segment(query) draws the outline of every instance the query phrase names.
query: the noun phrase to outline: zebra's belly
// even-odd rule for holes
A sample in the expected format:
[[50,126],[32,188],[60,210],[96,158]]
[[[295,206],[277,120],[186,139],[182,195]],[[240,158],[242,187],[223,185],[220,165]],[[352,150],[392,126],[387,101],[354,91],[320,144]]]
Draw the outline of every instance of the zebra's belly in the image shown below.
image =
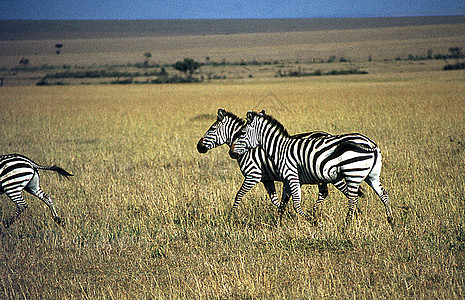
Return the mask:
[[305,169],[299,169],[299,179],[302,184],[310,184],[329,183],[333,183],[341,180],[342,176],[341,172],[339,167],[335,166],[328,166],[319,171],[313,170],[309,168]]
[[278,174],[277,174],[274,172],[262,172],[262,176],[261,180],[262,182],[267,181],[282,181]]

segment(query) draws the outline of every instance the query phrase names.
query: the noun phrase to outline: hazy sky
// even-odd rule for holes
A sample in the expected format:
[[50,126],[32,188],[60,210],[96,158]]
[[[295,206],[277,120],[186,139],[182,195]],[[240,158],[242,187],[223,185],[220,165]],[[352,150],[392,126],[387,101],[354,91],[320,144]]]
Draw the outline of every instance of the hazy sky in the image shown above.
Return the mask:
[[465,0],[320,0],[156,0],[152,1],[146,0],[0,0],[0,19],[34,19],[45,20],[75,19],[79,20],[88,19],[209,19],[232,18],[298,18],[359,17],[429,16],[452,15],[465,15]]

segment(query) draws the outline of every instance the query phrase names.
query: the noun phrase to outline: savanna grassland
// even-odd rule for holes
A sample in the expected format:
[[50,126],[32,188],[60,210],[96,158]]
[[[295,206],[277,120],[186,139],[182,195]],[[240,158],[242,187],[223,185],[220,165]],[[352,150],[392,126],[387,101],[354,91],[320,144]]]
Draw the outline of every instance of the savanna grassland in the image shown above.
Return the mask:
[[[355,70],[365,71],[370,74],[441,70],[445,64],[455,62],[454,58],[445,59],[451,47],[463,48],[465,44],[465,16],[452,17],[391,18],[230,20],[149,20],[97,21],[0,21],[0,85],[6,86],[25,85],[34,85],[46,79],[46,84],[105,84],[117,82],[150,83],[163,68],[171,76],[182,74],[171,66],[179,61],[190,57],[203,66],[195,72],[195,78],[210,81],[229,79],[272,78],[284,73],[296,72],[303,73]],[[75,78],[60,76],[64,74],[75,74]]]
[[[197,84],[155,85],[4,86],[0,95],[1,153],[23,153],[41,164],[56,164],[76,175],[67,181],[51,173],[41,172],[41,186],[51,195],[67,224],[63,229],[54,223],[46,206],[37,199],[26,195],[29,207],[18,223],[0,232],[0,299],[53,298],[66,299],[203,298],[422,298],[457,299],[465,297],[465,198],[464,194],[465,126],[465,73],[461,71],[407,73],[308,78],[271,78],[266,80],[213,82]],[[265,109],[284,124],[290,133],[321,129],[333,133],[360,132],[376,140],[383,153],[383,184],[389,192],[396,224],[394,232],[387,224],[383,206],[366,185],[367,197],[359,201],[363,213],[344,231],[343,220],[347,212],[347,200],[334,187],[322,208],[323,215],[318,227],[313,227],[290,208],[279,226],[276,213],[261,183],[248,193],[235,216],[230,213],[234,196],[243,178],[235,161],[229,158],[226,145],[202,155],[195,150],[197,141],[214,121],[219,106],[242,116],[249,110]],[[302,206],[309,210],[317,196],[316,186],[305,186]],[[0,215],[4,219],[14,212],[14,206],[3,194]]]

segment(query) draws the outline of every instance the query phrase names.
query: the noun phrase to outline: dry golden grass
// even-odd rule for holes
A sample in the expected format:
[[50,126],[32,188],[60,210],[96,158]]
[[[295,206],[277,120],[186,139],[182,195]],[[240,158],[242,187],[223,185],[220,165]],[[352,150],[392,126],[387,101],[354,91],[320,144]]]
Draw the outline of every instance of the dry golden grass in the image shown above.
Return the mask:
[[[67,182],[54,174],[41,172],[41,186],[51,195],[67,224],[66,228],[57,227],[44,204],[27,195],[29,207],[17,224],[0,232],[0,299],[47,298],[73,299],[193,298],[464,298],[465,243],[464,192],[465,114],[464,75],[462,71],[311,78],[240,81],[191,85],[4,87],[0,95],[1,153],[21,153],[41,164],[56,164],[77,175]],[[325,130],[333,133],[360,132],[372,137],[383,150],[383,182],[390,195],[397,225],[394,233],[390,231],[382,206],[371,190],[361,204],[364,214],[344,233],[341,226],[347,210],[345,197],[333,188],[322,208],[324,218],[316,229],[289,210],[281,227],[277,225],[276,210],[271,204],[262,185],[255,187],[245,198],[236,217],[230,215],[233,198],[242,180],[238,167],[223,147],[201,156],[194,146],[213,121],[218,107],[223,107],[242,116],[250,109],[265,109],[283,123],[291,133],[313,130]],[[316,187],[304,187],[303,206],[309,208],[316,199]],[[0,216],[5,218],[15,211],[12,203],[2,194]]]

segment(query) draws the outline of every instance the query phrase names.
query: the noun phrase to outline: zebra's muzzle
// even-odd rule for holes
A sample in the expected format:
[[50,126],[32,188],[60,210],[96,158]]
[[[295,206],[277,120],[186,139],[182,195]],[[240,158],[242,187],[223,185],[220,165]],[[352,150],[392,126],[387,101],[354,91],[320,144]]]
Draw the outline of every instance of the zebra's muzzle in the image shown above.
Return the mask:
[[201,138],[198,143],[197,145],[197,149],[199,153],[206,153],[209,149],[205,146],[204,146],[203,142],[203,138]]
[[234,144],[230,147],[229,154],[232,159],[237,159],[241,156],[239,154],[234,152],[235,146]]

